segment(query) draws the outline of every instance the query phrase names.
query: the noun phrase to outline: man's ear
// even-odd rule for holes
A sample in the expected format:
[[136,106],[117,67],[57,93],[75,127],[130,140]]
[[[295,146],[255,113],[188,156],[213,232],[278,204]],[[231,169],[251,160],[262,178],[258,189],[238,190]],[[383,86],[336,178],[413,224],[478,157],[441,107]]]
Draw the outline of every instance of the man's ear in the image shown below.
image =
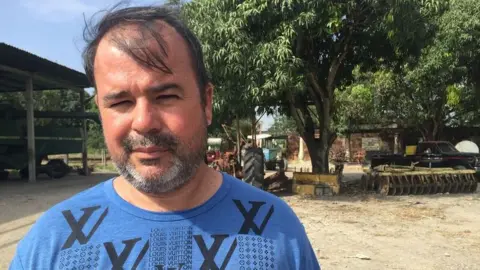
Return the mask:
[[205,88],[204,94],[205,96],[205,106],[204,108],[208,126],[210,126],[212,122],[213,116],[213,94],[214,88],[213,84],[210,83],[209,82]]
[[99,107],[98,102],[98,94],[97,94],[95,89],[94,98],[95,104],[97,107],[98,108]]
[[98,102],[98,96],[95,92],[94,96],[95,95],[94,99],[95,101],[95,105],[97,106],[98,112],[98,116],[101,124],[102,122],[101,114],[100,112]]

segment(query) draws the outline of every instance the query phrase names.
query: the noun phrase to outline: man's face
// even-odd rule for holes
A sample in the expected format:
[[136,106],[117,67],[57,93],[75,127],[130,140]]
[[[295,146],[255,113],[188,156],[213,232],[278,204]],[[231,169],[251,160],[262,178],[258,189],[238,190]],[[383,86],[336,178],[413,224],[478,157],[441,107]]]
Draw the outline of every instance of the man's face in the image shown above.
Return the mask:
[[[148,69],[137,63],[111,41],[108,34],[99,44],[95,60],[94,72],[97,90],[97,100],[103,127],[105,141],[114,163],[123,177],[139,190],[146,193],[159,194],[171,191],[185,184],[195,173],[197,168],[204,160],[207,136],[207,126],[211,123],[212,111],[212,87],[208,86],[206,90],[206,104],[202,104],[195,73],[186,44],[178,33],[166,24],[161,31],[169,56],[165,59],[166,65],[171,69],[172,75],[161,71]],[[122,35],[138,35],[134,26],[120,29]],[[158,45],[152,41],[150,45],[153,50],[160,52]]]

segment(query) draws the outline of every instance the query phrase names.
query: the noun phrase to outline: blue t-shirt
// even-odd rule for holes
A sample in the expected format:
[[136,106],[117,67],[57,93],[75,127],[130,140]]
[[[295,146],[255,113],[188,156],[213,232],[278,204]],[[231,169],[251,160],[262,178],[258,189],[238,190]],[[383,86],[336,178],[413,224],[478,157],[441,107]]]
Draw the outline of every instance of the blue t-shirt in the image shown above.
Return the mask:
[[113,188],[113,178],[84,191],[56,205],[43,214],[19,243],[10,269],[142,269],[165,270],[178,269],[289,269],[316,270],[320,267],[302,224],[289,206],[278,197],[251,186],[225,173],[219,191],[205,203],[195,208],[184,211],[161,213],[143,210],[129,203],[120,197]]

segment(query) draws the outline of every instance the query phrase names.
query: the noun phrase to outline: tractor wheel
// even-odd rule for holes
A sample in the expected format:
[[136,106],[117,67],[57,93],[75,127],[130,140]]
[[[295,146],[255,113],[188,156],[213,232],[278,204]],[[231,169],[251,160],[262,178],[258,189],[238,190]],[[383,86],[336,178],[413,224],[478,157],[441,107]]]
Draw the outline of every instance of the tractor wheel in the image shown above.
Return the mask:
[[276,170],[276,161],[268,161],[267,163],[266,161],[265,169],[268,170]]
[[0,171],[0,180],[8,180],[9,175],[9,171],[3,170],[4,171]]
[[263,188],[264,176],[264,157],[263,152],[261,148],[251,148],[246,151],[244,159],[243,176],[243,181],[249,184],[259,188]]
[[29,172],[28,165],[27,167],[20,170],[19,173],[20,177],[23,179],[28,179],[29,177]]
[[48,173],[49,177],[54,178],[61,178],[68,174],[70,171],[70,169],[68,165],[64,163],[64,161],[60,159],[55,159],[48,161],[47,165],[46,165],[48,169]]

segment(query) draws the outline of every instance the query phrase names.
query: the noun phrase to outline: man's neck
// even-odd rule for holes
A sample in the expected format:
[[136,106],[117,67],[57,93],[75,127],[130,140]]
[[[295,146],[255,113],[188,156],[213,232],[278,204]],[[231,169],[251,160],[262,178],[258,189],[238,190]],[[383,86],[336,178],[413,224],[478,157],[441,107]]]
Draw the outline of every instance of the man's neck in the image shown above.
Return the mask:
[[222,174],[211,169],[203,163],[198,169],[196,173],[189,182],[177,190],[160,195],[143,193],[134,188],[129,182],[122,177],[116,178],[113,183],[115,191],[125,200],[135,206],[149,211],[160,212],[179,211],[191,209],[205,202],[215,194],[222,184]]

